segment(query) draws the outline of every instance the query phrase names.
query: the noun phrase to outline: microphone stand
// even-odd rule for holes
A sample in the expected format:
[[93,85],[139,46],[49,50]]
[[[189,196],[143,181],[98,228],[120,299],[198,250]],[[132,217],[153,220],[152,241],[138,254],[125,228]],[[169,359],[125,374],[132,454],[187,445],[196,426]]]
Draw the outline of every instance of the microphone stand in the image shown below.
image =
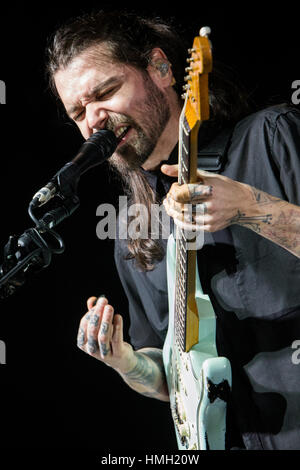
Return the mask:
[[[24,284],[29,275],[45,268],[50,264],[53,254],[63,253],[65,248],[64,242],[59,234],[52,229],[70,215],[79,207],[80,203],[77,194],[77,188],[80,176],[90,168],[104,162],[113,152],[126,134],[127,129],[117,138],[111,130],[99,130],[84,143],[73,161],[67,163],[54,177],[48,185],[37,193],[29,204],[28,212],[36,227],[27,230],[19,237],[14,235],[10,237],[4,249],[4,261],[0,269],[0,299],[3,299],[14,293],[16,289]],[[47,202],[51,198],[58,202],[57,207],[45,213],[41,218],[37,218],[35,210]],[[56,239],[58,247],[52,246],[47,238]]]
[[[4,299],[13,294],[17,288],[23,285],[29,276],[36,273],[49,266],[53,254],[59,254],[64,252],[65,248],[64,242],[60,235],[52,229],[63,220],[68,217],[79,207],[80,203],[77,193],[77,187],[80,176],[75,166],[68,163],[56,174],[56,183],[58,190],[54,197],[57,203],[57,207],[45,213],[40,219],[35,214],[36,205],[34,201],[29,204],[28,211],[29,215],[35,224],[35,227],[27,230],[19,237],[15,235],[10,236],[8,241],[4,248],[4,260],[0,270],[0,299]],[[58,242],[58,246],[53,246],[47,238],[49,237]]]

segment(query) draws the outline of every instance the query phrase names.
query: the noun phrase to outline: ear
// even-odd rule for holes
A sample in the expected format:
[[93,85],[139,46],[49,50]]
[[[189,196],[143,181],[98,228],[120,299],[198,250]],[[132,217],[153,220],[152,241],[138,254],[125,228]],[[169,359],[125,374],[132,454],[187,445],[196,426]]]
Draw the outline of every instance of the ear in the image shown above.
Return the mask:
[[159,88],[166,88],[174,84],[174,80],[171,65],[167,57],[162,49],[158,48],[154,48],[151,52],[149,59],[149,64],[147,70],[150,76],[155,83]]

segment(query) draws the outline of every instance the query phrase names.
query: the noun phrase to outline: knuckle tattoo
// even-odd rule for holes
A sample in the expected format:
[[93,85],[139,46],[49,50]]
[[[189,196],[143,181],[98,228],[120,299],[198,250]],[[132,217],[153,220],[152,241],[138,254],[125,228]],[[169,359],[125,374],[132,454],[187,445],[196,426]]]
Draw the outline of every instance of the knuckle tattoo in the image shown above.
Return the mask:
[[87,348],[89,353],[93,353],[97,352],[99,348],[96,340],[92,338],[88,338]]
[[106,343],[107,338],[106,335],[105,335],[101,333],[99,337],[99,342],[102,343]]
[[109,323],[107,322],[103,322],[101,326],[101,335],[106,335],[108,333],[109,327]]
[[93,314],[90,319],[90,323],[91,325],[96,327],[97,325],[98,327],[99,321],[99,315],[97,314]]
[[91,317],[91,311],[90,311],[85,315],[84,319],[89,321]]
[[85,333],[83,329],[81,328],[80,327],[77,338],[77,343],[78,347],[82,348],[84,346],[85,340]]
[[106,343],[102,342],[100,342],[100,349],[101,353],[103,356],[107,356],[109,353],[110,352],[110,348],[108,347]]

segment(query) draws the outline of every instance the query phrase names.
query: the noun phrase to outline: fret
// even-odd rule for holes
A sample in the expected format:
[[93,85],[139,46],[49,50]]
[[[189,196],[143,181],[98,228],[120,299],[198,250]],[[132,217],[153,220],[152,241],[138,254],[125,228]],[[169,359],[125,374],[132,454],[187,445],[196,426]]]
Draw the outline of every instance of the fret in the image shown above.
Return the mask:
[[181,184],[187,184],[188,182],[186,178],[181,175]]
[[186,147],[184,143],[184,140],[182,143],[182,148],[187,156],[188,154],[189,153],[187,148]]
[[184,132],[187,137],[189,136],[190,130],[189,126],[185,117],[184,118],[182,123],[182,127],[181,128]]

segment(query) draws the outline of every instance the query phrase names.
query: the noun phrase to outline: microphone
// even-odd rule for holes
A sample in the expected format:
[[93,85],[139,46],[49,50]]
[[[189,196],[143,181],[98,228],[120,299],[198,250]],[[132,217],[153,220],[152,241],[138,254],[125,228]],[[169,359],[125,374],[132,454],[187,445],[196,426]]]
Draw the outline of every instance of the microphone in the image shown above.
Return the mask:
[[117,138],[112,130],[100,130],[93,134],[83,143],[75,157],[57,172],[53,178],[33,196],[31,203],[31,207],[41,206],[50,200],[59,190],[63,190],[64,184],[71,185],[76,185],[81,175],[91,168],[103,163],[105,161],[113,154],[119,142],[121,141],[123,134]]

